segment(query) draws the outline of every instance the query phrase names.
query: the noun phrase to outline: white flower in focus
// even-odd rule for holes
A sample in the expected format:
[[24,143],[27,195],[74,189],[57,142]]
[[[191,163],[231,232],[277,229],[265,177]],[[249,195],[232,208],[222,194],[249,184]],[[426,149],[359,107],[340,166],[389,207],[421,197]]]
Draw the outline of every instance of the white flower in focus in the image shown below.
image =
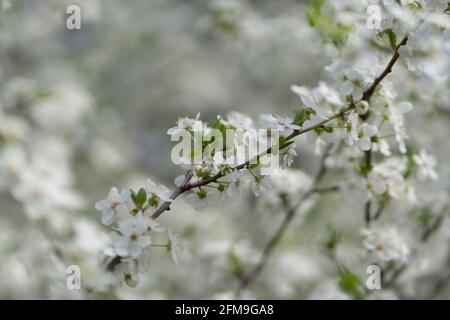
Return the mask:
[[134,258],[138,257],[141,253],[143,249],[147,248],[151,243],[151,238],[146,233],[150,225],[149,219],[145,217],[140,213],[135,216],[122,221],[119,224],[118,231],[123,235],[116,235],[113,240],[114,240],[114,248],[117,254],[122,257],[130,257]]
[[154,183],[151,179],[148,179],[146,183],[145,189],[152,205],[156,207],[159,205],[160,201],[161,200],[165,202],[172,202],[171,196],[171,192],[168,188],[161,184],[158,185]]
[[116,218],[116,216],[122,218],[131,210],[130,205],[130,192],[127,190],[123,190],[120,194],[117,188],[113,187],[110,191],[107,199],[99,201],[95,205],[96,210],[102,212],[102,216],[101,220],[103,224],[108,225],[112,224]]
[[171,135],[176,135],[185,130],[189,129],[193,127],[195,122],[199,121],[200,113],[198,113],[195,119],[186,117],[179,118],[177,121],[177,126],[168,129],[167,134],[173,136]]
[[335,90],[329,87],[324,81],[320,81],[319,86],[314,89],[313,92],[314,95],[324,100],[330,104],[335,107],[342,107],[344,104],[341,99],[339,93]]
[[418,166],[418,175],[420,179],[424,179],[429,178],[433,180],[437,180],[438,176],[435,170],[437,163],[436,159],[432,156],[428,154],[425,150],[421,150],[420,154],[412,156],[414,161]]
[[368,87],[372,80],[370,76],[368,71],[353,69],[345,73],[345,81],[341,88],[342,93],[345,95],[352,95],[353,101],[357,101],[362,99],[364,90]]
[[329,87],[325,82],[321,81],[318,86],[311,91],[307,88],[295,85],[291,85],[291,90],[295,93],[300,96],[302,103],[307,107],[313,109],[318,120],[317,122],[326,118],[332,115],[336,111],[335,109],[344,105],[341,100],[338,92]]
[[248,129],[252,128],[253,124],[253,120],[249,117],[246,116],[241,113],[237,112],[233,111],[235,112],[228,113],[227,120],[222,120],[222,122],[226,125],[232,126],[233,127],[237,129]]
[[376,126],[365,123],[361,125],[359,123],[359,117],[356,112],[352,112],[348,117],[347,127],[348,135],[348,141],[350,145],[356,144],[362,151],[366,151],[370,149],[372,144],[371,138],[376,135],[377,131],[378,131]]
[[406,263],[410,252],[409,247],[400,233],[395,227],[384,227],[378,225],[374,225],[369,228],[364,229],[362,233],[364,237],[364,245],[367,250],[374,253],[376,257],[382,261],[388,262],[391,261]]
[[279,131],[283,131],[287,129],[297,130],[301,129],[301,127],[293,123],[293,119],[289,117],[276,117],[270,114],[262,114],[259,119],[260,125],[264,128],[277,130]]
[[244,190],[247,189],[254,179],[251,175],[247,174],[247,172],[243,171],[235,171],[227,176],[225,179],[229,184],[226,192],[227,196],[233,199],[237,199],[241,197],[243,193]]

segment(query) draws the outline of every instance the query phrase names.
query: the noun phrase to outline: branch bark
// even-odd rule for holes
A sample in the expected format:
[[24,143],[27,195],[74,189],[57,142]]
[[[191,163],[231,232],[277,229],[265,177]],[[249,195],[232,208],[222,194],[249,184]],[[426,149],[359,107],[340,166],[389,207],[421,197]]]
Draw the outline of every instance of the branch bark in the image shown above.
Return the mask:
[[[363,94],[362,101],[369,102],[375,91],[377,87],[386,76],[392,72],[392,68],[400,57],[399,51],[400,47],[405,46],[408,40],[408,36],[405,36],[401,41],[396,47],[393,55],[388,64],[381,74],[376,78],[371,85]],[[364,212],[365,221],[367,225],[370,225],[372,218],[373,220],[371,211],[372,204],[371,200],[368,200],[365,205]],[[372,149],[365,151],[365,166],[368,168],[372,166]],[[361,118],[366,121],[369,113],[367,113]],[[379,216],[377,213],[377,219]]]

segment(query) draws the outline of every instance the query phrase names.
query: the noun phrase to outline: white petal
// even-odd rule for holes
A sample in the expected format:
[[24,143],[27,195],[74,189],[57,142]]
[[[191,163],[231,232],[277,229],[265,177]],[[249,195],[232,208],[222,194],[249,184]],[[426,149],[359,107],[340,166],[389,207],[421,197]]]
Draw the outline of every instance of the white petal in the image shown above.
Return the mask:
[[371,146],[371,142],[369,138],[362,138],[364,139],[360,139],[357,143],[359,147],[362,151],[367,151],[369,150]]
[[95,209],[99,211],[101,211],[105,210],[107,206],[107,202],[104,200],[100,200],[102,201],[98,201],[95,205]]
[[103,224],[108,225],[109,225],[114,222],[114,218],[115,214],[113,209],[109,208],[105,210],[104,210],[102,214],[101,221]]

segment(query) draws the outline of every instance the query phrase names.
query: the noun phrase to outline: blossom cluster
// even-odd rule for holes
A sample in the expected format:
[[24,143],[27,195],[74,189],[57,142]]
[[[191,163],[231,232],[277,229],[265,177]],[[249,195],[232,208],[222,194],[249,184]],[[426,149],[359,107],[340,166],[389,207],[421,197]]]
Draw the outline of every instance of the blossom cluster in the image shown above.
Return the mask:
[[132,190],[122,190],[120,193],[116,187],[111,188],[107,198],[96,203],[95,208],[102,214],[101,220],[104,225],[110,226],[115,230],[110,233],[111,242],[111,246],[105,249],[104,253],[108,256],[113,257],[121,257],[121,265],[117,267],[117,271],[121,280],[128,285],[135,286],[138,280],[138,272],[144,272],[148,269],[149,257],[148,249],[151,247],[162,247],[167,249],[175,263],[178,263],[178,256],[180,248],[177,235],[168,230],[168,238],[166,243],[156,244],[152,242],[152,235],[165,232],[165,228],[155,221],[150,214],[151,209],[157,207],[163,202],[171,202],[170,191],[163,185],[158,185],[148,178],[145,188],[141,188],[137,193]]

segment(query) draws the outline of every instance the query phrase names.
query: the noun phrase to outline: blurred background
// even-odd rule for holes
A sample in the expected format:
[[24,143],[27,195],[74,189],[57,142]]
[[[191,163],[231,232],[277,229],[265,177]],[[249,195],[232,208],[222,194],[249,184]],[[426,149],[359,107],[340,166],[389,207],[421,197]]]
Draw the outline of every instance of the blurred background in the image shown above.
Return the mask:
[[[106,197],[111,186],[124,188],[140,186],[149,177],[172,188],[174,178],[183,172],[169,160],[172,144],[166,132],[180,116],[194,117],[199,111],[204,121],[236,110],[254,117],[265,112],[291,116],[299,104],[299,99],[288,88],[293,84],[314,85],[328,77],[323,68],[330,63],[336,49],[317,40],[317,33],[308,25],[304,1],[135,0],[131,1],[107,0],[1,0],[0,24],[0,298],[87,298],[91,299],[112,298],[232,298],[240,275],[254,263],[259,252],[282,219],[280,212],[262,213],[250,195],[225,207],[212,207],[198,213],[182,200],[176,203],[172,212],[161,216],[161,223],[169,225],[183,239],[183,252],[178,265],[174,265],[164,250],[152,254],[149,271],[143,275],[137,288],[111,287],[110,276],[101,267],[101,253],[107,242],[108,229],[100,224],[100,214],[93,209],[95,202]],[[346,201],[330,196],[305,217],[299,216],[252,291],[245,293],[244,297],[281,298],[341,297],[334,280],[321,276],[334,265],[318,251],[318,244],[329,221],[340,221],[344,230],[358,230],[362,221],[356,212],[350,220]],[[307,143],[301,145],[294,166],[314,175],[318,160]],[[66,290],[66,267],[73,264],[81,265],[83,291]],[[67,6],[74,3],[81,7],[81,30],[66,29]],[[356,252],[358,231],[348,234],[346,248],[342,253],[349,263],[358,257]],[[333,210],[331,219],[322,208],[331,206]]]

